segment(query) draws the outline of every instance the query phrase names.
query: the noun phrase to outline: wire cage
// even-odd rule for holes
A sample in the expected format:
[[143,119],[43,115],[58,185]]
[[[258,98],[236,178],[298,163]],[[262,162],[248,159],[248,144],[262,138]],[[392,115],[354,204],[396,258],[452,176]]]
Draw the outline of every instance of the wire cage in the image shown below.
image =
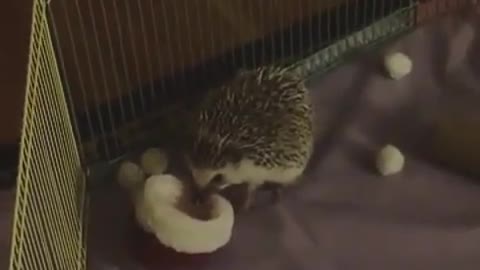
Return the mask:
[[423,22],[442,13],[472,4],[476,1],[370,0],[331,0],[327,1],[305,0],[289,1],[221,0],[139,0],[135,1],[97,0],[34,0],[33,18],[16,201],[11,253],[10,269],[86,269],[86,241],[89,199],[88,192],[99,179],[93,175],[128,152],[148,144],[155,138],[158,118],[176,113],[176,106],[190,107],[200,98],[203,92],[227,80],[239,70],[272,64],[288,66],[297,70],[307,77],[319,76],[343,62],[355,53],[410,31]]

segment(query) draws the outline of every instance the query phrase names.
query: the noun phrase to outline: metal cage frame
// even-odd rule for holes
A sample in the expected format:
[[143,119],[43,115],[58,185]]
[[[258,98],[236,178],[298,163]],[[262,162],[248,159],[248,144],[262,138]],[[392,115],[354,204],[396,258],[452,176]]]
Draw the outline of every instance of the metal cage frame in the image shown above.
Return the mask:
[[46,10],[48,3],[43,1],[34,1],[31,40],[21,142],[21,150],[17,180],[17,187],[11,251],[10,269],[71,269],[85,269],[86,255],[85,228],[86,216],[85,175],[82,170],[80,158],[65,97],[55,56],[50,32],[47,21]]

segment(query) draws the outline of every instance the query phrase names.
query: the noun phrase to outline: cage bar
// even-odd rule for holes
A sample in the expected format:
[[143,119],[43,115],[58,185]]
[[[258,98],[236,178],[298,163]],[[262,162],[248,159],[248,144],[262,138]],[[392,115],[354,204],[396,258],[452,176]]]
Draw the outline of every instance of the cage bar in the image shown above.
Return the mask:
[[54,54],[46,13],[46,3],[42,1],[35,1],[33,15],[26,97],[25,102],[16,200],[11,252],[10,269],[86,269],[82,259],[85,253],[84,234],[85,197],[84,187],[85,180],[75,139],[73,125],[68,113],[67,105]]

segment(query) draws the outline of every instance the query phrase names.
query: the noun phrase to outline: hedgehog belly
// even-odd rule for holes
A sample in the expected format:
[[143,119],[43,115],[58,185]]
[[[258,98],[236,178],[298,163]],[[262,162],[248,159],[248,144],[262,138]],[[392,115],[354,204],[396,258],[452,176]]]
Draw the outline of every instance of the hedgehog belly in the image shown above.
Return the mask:
[[233,183],[238,184],[244,183],[246,181],[251,184],[257,185],[258,186],[262,185],[266,182],[270,182],[283,185],[288,185],[294,183],[303,172],[306,166],[302,166],[282,167],[283,166],[268,167],[260,165],[256,165],[255,161],[248,159],[244,159],[235,166],[226,168],[224,173],[228,176],[229,180]]

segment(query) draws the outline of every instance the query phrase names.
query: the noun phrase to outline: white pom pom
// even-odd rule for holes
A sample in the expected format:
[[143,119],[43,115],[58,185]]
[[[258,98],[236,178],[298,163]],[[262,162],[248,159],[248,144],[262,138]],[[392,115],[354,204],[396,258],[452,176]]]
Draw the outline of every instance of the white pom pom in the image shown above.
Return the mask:
[[399,149],[392,145],[388,145],[383,147],[379,153],[378,152],[376,163],[378,171],[384,176],[395,174],[402,170],[405,162],[403,154],[401,153]]
[[134,163],[127,161],[126,161],[121,164],[117,173],[117,180],[122,187],[128,190],[130,190],[138,186],[144,182],[145,178],[144,172],[142,170],[139,166]]
[[150,148],[143,153],[141,157],[141,165],[143,169],[146,174],[155,175],[163,174],[166,170],[168,166],[168,160],[167,156],[165,152],[157,148]]
[[385,56],[384,62],[385,68],[391,78],[396,80],[400,79],[410,73],[413,65],[412,62],[407,55],[398,52],[396,53],[392,53]]

